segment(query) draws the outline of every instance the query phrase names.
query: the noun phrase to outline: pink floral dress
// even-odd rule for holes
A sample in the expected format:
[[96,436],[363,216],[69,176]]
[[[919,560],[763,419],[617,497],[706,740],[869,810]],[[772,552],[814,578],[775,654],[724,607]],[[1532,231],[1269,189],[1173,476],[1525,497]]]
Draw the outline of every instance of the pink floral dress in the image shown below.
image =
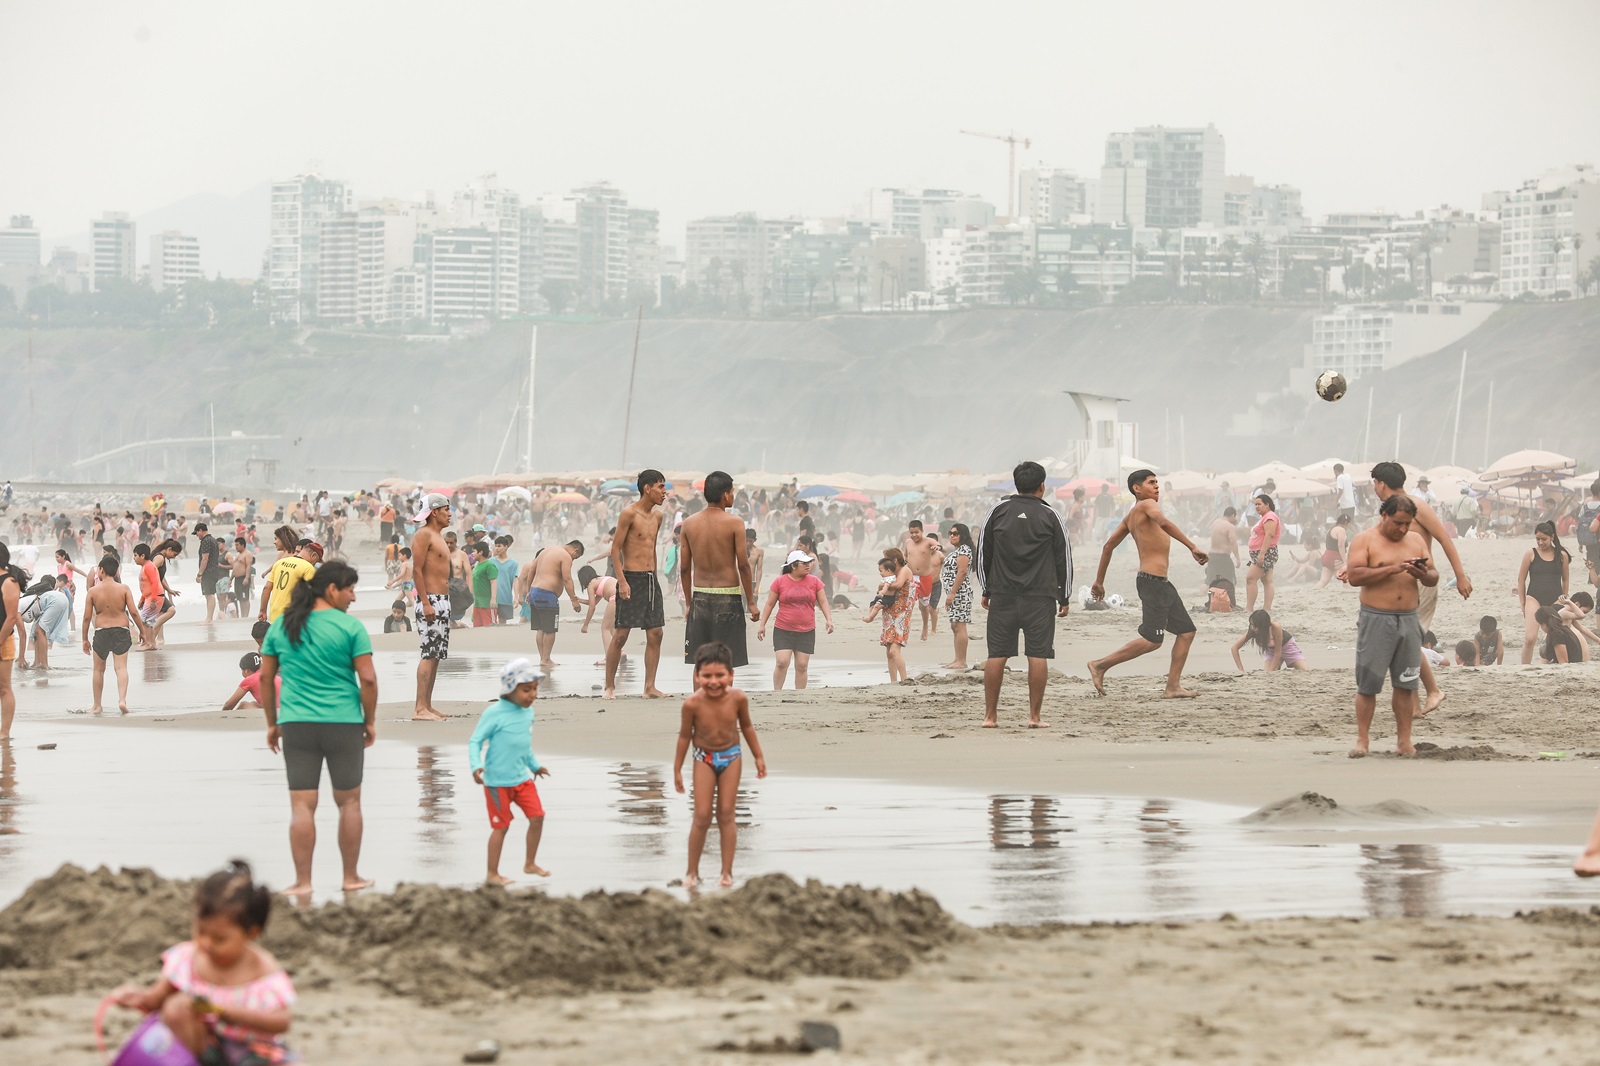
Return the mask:
[[[190,941],[175,945],[163,953],[162,976],[181,992],[210,1002],[220,1007],[270,1011],[291,1007],[297,998],[288,974],[280,970],[242,986],[220,986],[199,979],[195,973],[196,946]],[[284,1042],[282,1034],[272,1034],[218,1022],[212,1028],[226,1060],[233,1066],[257,1062],[274,1064],[299,1062]]]
[[[892,607],[885,609],[882,614],[882,633],[880,641],[881,645],[897,644],[903,647],[908,643],[910,625],[916,601],[915,578],[900,590]],[[891,591],[890,587],[885,587],[883,591]]]

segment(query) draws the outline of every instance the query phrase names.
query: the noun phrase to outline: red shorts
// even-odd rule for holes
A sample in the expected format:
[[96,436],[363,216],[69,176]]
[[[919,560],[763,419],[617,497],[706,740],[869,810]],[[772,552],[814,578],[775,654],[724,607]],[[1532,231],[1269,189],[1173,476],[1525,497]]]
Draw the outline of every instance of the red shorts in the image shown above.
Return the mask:
[[497,624],[498,620],[497,612],[493,607],[483,608],[473,606],[472,623],[473,628],[492,626]]
[[926,605],[930,602],[933,589],[934,575],[927,575],[913,576],[916,583],[916,598],[918,603]]
[[513,788],[484,787],[486,805],[492,829],[507,829],[513,821],[512,806],[519,807],[527,818],[543,817],[545,813],[534,781],[530,779]]

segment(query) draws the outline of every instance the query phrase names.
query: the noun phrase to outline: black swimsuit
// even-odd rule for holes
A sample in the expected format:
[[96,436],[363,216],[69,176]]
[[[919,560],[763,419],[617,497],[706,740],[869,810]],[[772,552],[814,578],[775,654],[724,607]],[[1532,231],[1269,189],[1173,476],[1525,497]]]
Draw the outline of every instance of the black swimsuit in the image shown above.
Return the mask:
[[1562,569],[1560,552],[1558,551],[1555,558],[1549,561],[1544,560],[1535,548],[1527,577],[1526,595],[1534,599],[1542,606],[1553,606],[1555,602],[1562,594]]

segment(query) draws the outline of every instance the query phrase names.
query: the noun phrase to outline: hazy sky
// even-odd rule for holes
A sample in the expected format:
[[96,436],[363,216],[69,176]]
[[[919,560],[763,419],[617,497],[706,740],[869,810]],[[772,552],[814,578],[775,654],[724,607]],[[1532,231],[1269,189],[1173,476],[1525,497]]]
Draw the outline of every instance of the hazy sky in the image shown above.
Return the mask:
[[0,99],[7,103],[0,171],[0,215],[31,213],[50,240],[86,230],[88,217],[110,208],[142,213],[199,191],[232,194],[319,162],[324,174],[350,179],[362,198],[451,189],[489,170],[527,196],[602,177],[622,187],[633,202],[663,209],[663,242],[680,245],[687,218],[738,210],[835,215],[860,202],[868,185],[961,187],[1005,206],[1006,147],[957,134],[961,127],[1028,134],[1035,144],[1022,160],[1097,171],[1106,133],[1139,125],[1217,125],[1227,139],[1227,171],[1301,186],[1307,213],[1378,206],[1408,210],[1448,202],[1476,209],[1479,195],[1571,161],[1600,162],[1600,4],[1592,0],[1123,3],[727,2],[444,3],[271,0],[254,4],[113,2],[61,4],[0,0]]

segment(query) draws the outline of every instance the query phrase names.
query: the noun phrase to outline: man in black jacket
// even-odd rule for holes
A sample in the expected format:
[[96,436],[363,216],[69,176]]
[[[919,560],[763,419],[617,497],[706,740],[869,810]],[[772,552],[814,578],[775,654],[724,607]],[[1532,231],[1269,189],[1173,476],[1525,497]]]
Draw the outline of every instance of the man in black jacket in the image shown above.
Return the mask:
[[1024,460],[1012,471],[1016,494],[1003,498],[989,511],[980,533],[976,570],[983,606],[989,613],[987,629],[988,657],[984,667],[985,713],[983,727],[996,728],[998,698],[1007,660],[1018,654],[1019,631],[1025,635],[1029,693],[1029,728],[1046,727],[1040,716],[1049,659],[1054,658],[1055,619],[1067,617],[1073,572],[1069,537],[1061,517],[1043,500],[1045,472],[1039,463]]
[[1178,540],[1202,567],[1210,559],[1159,509],[1160,482],[1152,471],[1145,469],[1130,473],[1127,484],[1137,502],[1105,542],[1091,594],[1096,601],[1104,599],[1104,581],[1114,549],[1131,534],[1138,550],[1139,570],[1136,580],[1143,616],[1135,639],[1107,656],[1086,664],[1097,695],[1103,696],[1105,675],[1109,668],[1160,648],[1169,633],[1174,639],[1168,676],[1163,698],[1194,698],[1197,694],[1181,686],[1181,675],[1196,629],[1175,588],[1168,579],[1171,541]]

